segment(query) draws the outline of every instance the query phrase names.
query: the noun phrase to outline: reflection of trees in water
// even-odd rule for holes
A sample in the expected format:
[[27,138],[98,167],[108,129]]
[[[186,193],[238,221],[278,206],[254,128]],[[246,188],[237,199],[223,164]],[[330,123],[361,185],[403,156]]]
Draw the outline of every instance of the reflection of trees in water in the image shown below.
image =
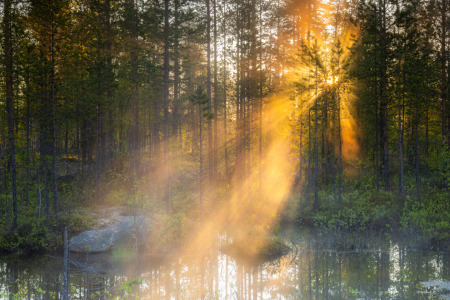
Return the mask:
[[[71,299],[110,299],[123,295],[121,288],[126,282],[136,278],[142,278],[142,283],[133,287],[132,292],[145,299],[169,298],[174,299],[271,299],[276,298],[299,299],[347,299],[351,298],[400,299],[416,298],[419,292],[417,286],[422,281],[437,279],[445,281],[450,280],[449,271],[450,253],[414,251],[406,247],[385,241],[376,247],[371,247],[364,250],[337,251],[318,240],[303,239],[291,253],[272,261],[248,263],[225,256],[217,250],[207,252],[201,259],[190,257],[171,257],[159,258],[142,256],[138,259],[113,261],[106,255],[100,258],[93,255],[72,258],[70,277],[70,287]],[[0,289],[3,297],[12,299],[15,294],[18,299],[61,299],[63,291],[62,258],[38,257],[31,260],[11,260],[0,264]]]

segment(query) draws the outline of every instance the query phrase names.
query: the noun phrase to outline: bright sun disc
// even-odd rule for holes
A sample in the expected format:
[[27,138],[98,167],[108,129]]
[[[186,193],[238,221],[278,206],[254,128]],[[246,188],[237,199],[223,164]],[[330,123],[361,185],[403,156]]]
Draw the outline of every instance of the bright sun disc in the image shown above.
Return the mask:
[[331,85],[337,82],[338,81],[338,77],[336,76],[332,76],[328,77],[326,81],[327,81],[327,84]]

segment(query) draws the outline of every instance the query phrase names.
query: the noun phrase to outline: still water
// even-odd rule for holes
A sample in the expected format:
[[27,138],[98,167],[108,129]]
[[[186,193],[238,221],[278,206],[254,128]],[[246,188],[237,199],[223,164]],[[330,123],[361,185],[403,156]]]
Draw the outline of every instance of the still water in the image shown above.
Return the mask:
[[[135,258],[121,258],[111,254],[71,255],[70,284],[71,299],[137,299],[191,299],[450,299],[450,253],[425,251],[396,242],[391,239],[371,236],[364,241],[342,247],[342,243],[328,242],[329,238],[322,235],[297,233],[285,235],[293,249],[290,253],[268,260],[251,261],[226,255],[217,249],[205,249],[196,254],[177,256],[161,256],[142,254]],[[54,255],[43,255],[29,259],[0,258],[0,299],[62,299],[63,259]]]

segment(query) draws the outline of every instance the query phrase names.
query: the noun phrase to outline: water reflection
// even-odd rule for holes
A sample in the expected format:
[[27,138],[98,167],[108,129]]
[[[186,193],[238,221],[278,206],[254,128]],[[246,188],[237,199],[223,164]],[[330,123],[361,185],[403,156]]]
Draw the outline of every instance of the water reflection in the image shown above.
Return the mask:
[[[270,261],[248,261],[228,256],[215,249],[208,251],[203,256],[163,257],[142,255],[137,259],[114,259],[110,254],[71,255],[70,288],[71,299],[110,299],[134,294],[143,299],[357,299],[413,299],[433,297],[449,291],[437,291],[422,287],[421,282],[428,281],[445,282],[450,280],[450,253],[417,251],[390,241],[378,241],[361,250],[339,251],[328,244],[311,236],[302,236],[296,243],[291,253]],[[28,260],[16,259],[0,260],[0,291],[1,299],[61,299],[63,287],[62,258],[47,256],[40,256]],[[140,279],[140,284],[129,284],[125,284],[136,278]]]

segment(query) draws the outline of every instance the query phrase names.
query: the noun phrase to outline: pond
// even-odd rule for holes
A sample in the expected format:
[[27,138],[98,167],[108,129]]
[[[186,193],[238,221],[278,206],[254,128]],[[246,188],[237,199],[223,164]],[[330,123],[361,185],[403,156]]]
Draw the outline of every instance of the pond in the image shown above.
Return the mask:
[[[450,299],[450,252],[423,251],[405,246],[390,239],[374,236],[365,241],[342,250],[325,235],[301,233],[286,234],[286,238],[291,241],[293,251],[279,257],[268,260],[248,260],[229,256],[216,249],[202,251],[202,255],[158,256],[143,253],[136,258],[119,258],[115,255],[107,254],[71,255],[70,286],[71,299],[112,299],[128,296],[134,300],[136,295],[141,299]],[[27,259],[0,258],[0,299],[61,299],[63,287],[63,259],[49,254]]]

